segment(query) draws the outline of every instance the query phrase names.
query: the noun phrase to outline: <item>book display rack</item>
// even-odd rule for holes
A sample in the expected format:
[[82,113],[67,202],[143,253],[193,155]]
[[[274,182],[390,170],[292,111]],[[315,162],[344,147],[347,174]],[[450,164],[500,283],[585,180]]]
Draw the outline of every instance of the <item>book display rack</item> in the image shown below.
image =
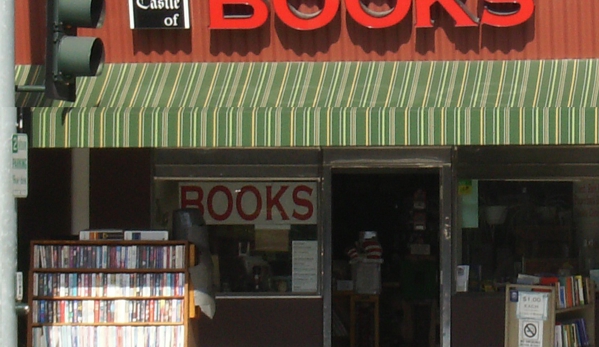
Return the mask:
[[31,246],[32,253],[29,280],[29,303],[31,310],[28,320],[28,347],[62,347],[95,346],[99,347],[150,346],[188,347],[189,319],[196,315],[190,292],[188,268],[193,259],[193,248],[185,241],[115,241],[97,240],[93,241],[32,241]]
[[506,287],[505,347],[518,346],[559,347],[576,347],[595,346],[595,294],[594,283],[588,278],[581,276],[564,276],[552,278],[543,278],[544,284],[539,285],[511,284]]

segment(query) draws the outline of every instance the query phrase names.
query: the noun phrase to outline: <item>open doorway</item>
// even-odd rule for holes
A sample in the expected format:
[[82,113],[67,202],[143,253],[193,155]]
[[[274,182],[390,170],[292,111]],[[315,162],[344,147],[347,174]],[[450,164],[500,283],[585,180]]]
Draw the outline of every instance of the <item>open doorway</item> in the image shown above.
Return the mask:
[[332,301],[331,334],[333,347],[440,347],[439,286],[439,241],[441,213],[440,202],[440,177],[438,169],[419,168],[415,169],[371,170],[344,170],[332,172],[331,192],[332,234]]

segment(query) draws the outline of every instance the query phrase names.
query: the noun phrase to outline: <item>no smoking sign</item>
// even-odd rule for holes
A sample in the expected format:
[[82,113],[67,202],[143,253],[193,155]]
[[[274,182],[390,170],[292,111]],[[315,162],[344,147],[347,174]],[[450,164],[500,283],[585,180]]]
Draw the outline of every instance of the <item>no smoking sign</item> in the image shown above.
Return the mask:
[[518,347],[542,347],[543,320],[530,320],[521,319],[519,322],[519,342]]

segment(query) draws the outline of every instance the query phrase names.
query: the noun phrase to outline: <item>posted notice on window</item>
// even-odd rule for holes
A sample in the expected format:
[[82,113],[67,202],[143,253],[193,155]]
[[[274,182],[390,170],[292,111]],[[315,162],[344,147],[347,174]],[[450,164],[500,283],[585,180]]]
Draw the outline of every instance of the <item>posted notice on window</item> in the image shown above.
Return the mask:
[[516,313],[517,319],[522,319],[547,320],[548,310],[548,303],[549,293],[527,292],[520,291],[518,294],[518,300]]
[[519,320],[519,334],[518,347],[543,347],[543,321],[537,320]]
[[292,292],[308,292],[312,293],[317,292],[318,278],[318,241],[292,241]]

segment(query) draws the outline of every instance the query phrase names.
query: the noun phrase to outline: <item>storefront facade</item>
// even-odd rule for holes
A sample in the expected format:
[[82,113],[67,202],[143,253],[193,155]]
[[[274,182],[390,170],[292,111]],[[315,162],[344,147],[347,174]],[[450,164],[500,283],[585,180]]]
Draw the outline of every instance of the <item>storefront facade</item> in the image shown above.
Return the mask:
[[[258,201],[270,193],[272,211],[282,214],[297,208],[296,222],[273,222],[258,212],[258,205],[230,204],[242,218],[233,220],[215,207],[214,215],[225,220],[224,225],[252,226],[252,238],[281,224],[292,226],[283,242],[301,241],[312,253],[312,273],[301,288],[285,283],[285,290],[232,290],[233,281],[218,283],[216,318],[199,322],[201,341],[208,346],[341,346],[347,344],[334,330],[338,294],[336,266],[347,240],[338,234],[369,230],[367,224],[351,230],[351,210],[337,211],[354,183],[358,191],[370,189],[362,180],[380,182],[379,194],[391,187],[402,191],[402,200],[412,193],[391,184],[399,181],[428,191],[428,230],[436,236],[423,242],[431,248],[423,259],[434,262],[435,295],[413,298],[412,312],[404,306],[397,311],[415,313],[424,301],[433,315],[427,344],[447,347],[476,344],[463,328],[477,323],[488,345],[501,346],[503,328],[489,317],[502,318],[500,294],[456,293],[455,274],[458,263],[484,264],[463,241],[473,227],[463,227],[461,187],[468,191],[484,180],[563,181],[591,180],[598,176],[594,164],[599,137],[599,61],[599,51],[592,19],[599,13],[599,6],[590,3],[568,4],[558,1],[534,2],[532,14],[516,25],[493,26],[481,19],[495,12],[508,19],[514,8],[493,8],[491,1],[482,5],[440,1],[432,6],[417,0],[396,5],[396,16],[403,7],[407,14],[385,28],[373,29],[364,24],[349,3],[329,1],[314,5],[303,1],[291,6],[302,12],[331,16],[327,21],[300,20],[294,29],[283,12],[273,5],[263,24],[251,29],[231,20],[241,9],[221,0],[190,4],[191,29],[130,29],[127,4],[108,4],[105,28],[79,32],[102,37],[107,48],[107,65],[102,76],[80,80],[76,103],[47,100],[35,93],[17,93],[17,105],[30,112],[31,144],[35,150],[89,147],[93,152],[138,149],[151,165],[145,170],[150,180],[141,195],[148,197],[147,224],[140,227],[168,228],[171,214],[176,208],[193,207],[183,193],[193,191],[242,192]],[[18,4],[17,21],[25,38],[17,46],[16,85],[30,85],[43,83],[42,54],[34,42],[40,31],[28,25],[37,18],[32,2]],[[380,346],[419,343],[413,336],[419,328],[401,322],[396,329],[380,324]],[[479,305],[479,298],[499,307],[485,319],[465,319],[461,313]],[[278,204],[275,191],[285,195],[283,186],[302,191]],[[376,4],[365,4],[371,11],[380,12],[393,7],[393,3]],[[386,276],[389,291],[401,291],[393,286],[406,280]],[[245,19],[261,17],[261,2],[249,2],[256,12]],[[294,273],[282,269],[276,288]],[[268,253],[283,246],[261,245]],[[219,18],[214,9],[220,6],[227,12]],[[421,211],[413,206],[405,209],[416,215]],[[480,16],[480,25],[467,19]],[[521,1],[522,10],[533,2]],[[218,229],[217,217],[209,222]],[[404,240],[401,248],[413,244]]]

